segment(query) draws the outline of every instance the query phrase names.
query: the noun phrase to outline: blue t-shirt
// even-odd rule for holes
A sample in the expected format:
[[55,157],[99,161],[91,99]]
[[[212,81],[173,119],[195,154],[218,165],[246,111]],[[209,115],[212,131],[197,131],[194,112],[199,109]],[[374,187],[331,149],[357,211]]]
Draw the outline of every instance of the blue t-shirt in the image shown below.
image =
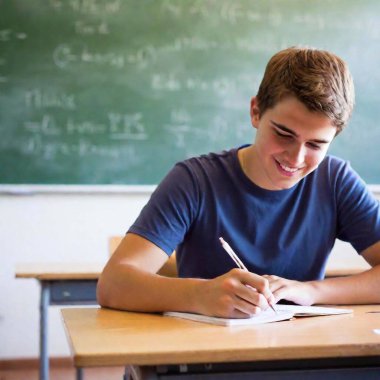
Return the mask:
[[318,168],[290,189],[275,191],[266,190],[255,185],[242,171],[237,155],[238,149],[217,153],[212,153],[189,159],[175,165],[157,188],[129,231],[150,240],[169,255],[176,249],[178,270],[180,277],[213,278],[225,273],[236,266],[219,243],[220,235],[228,242],[250,271],[259,274],[273,274],[290,279],[309,280],[323,278],[327,259],[337,238],[351,243],[358,253],[380,240],[380,204],[367,189],[364,183],[346,161],[327,155]]

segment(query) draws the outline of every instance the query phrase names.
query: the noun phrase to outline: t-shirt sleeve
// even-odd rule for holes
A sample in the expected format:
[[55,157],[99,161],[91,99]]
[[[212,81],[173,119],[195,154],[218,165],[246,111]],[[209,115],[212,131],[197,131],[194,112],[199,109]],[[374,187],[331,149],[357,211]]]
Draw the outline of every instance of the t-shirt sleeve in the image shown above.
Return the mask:
[[364,182],[348,163],[345,163],[338,172],[336,186],[337,208],[338,216],[337,235],[338,239],[351,243],[357,252],[361,252],[380,240],[380,209],[379,202],[369,190]]
[[130,228],[128,232],[134,233],[147,239],[159,247],[169,255],[170,255],[183,240],[193,221],[197,213],[199,197],[198,185],[196,179],[189,165],[182,163],[177,163],[158,186],[134,223]]

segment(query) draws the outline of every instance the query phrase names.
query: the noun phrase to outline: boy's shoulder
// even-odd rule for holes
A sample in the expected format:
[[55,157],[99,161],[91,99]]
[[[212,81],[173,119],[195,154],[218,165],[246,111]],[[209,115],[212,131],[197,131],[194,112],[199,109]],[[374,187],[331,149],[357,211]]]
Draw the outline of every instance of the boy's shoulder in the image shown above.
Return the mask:
[[236,165],[238,161],[237,154],[239,148],[230,148],[232,149],[216,152],[212,152],[191,157],[177,163],[177,165],[185,166],[191,170],[197,170],[203,168],[204,170],[213,169],[219,168],[227,166],[232,166]]
[[333,166],[338,166],[347,165],[348,161],[334,155],[328,153],[322,162],[322,164]]
[[340,189],[346,189],[349,187],[353,187],[363,189],[366,187],[365,181],[361,177],[351,165],[350,161],[343,159],[333,155],[327,155],[321,163],[317,169],[314,174],[314,179],[321,183],[325,183],[327,182],[335,188],[335,190]]
[[336,175],[340,172],[345,171],[348,169],[350,170],[350,165],[349,161],[346,160],[341,158],[334,155],[328,154],[322,161],[317,170],[317,172],[322,173],[327,173],[331,175],[331,174],[335,176]]
[[224,150],[215,152],[211,152],[204,154],[197,155],[184,160],[183,162],[206,161],[210,161],[227,160],[236,156],[237,152],[240,147],[236,148],[236,147],[228,150]]

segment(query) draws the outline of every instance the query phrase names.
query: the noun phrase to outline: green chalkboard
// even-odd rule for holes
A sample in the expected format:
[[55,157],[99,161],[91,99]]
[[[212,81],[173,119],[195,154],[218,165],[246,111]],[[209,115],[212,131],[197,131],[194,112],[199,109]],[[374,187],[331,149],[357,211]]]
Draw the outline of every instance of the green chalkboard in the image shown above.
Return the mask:
[[249,121],[249,100],[256,92],[267,61],[276,51],[291,45],[302,44],[332,50],[348,61],[355,79],[358,104],[349,127],[333,144],[331,152],[349,160],[368,183],[380,183],[380,127],[376,124],[380,118],[380,72],[378,68],[380,53],[380,2],[376,0],[261,0],[176,0],[0,0],[0,184],[157,184],[176,161],[198,154],[221,150],[253,141],[254,134]]

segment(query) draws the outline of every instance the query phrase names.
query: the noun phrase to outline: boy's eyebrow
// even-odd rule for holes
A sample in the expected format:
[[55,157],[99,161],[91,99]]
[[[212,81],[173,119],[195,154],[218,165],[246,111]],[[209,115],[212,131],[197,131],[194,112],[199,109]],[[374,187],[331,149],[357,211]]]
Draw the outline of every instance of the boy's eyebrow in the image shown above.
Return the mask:
[[[299,136],[296,132],[281,124],[279,124],[275,122],[272,120],[270,120],[273,125],[277,128],[296,137],[300,137]],[[313,139],[309,141],[311,141],[320,144],[326,144],[330,143],[329,141],[322,139]]]

